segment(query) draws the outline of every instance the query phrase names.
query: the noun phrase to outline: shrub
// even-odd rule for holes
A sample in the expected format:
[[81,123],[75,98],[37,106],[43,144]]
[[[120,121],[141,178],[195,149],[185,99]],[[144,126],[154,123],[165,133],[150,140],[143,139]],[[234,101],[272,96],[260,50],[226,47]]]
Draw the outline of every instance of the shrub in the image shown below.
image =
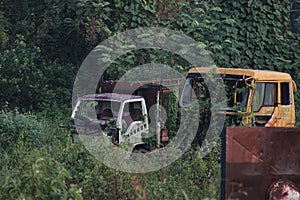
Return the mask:
[[0,112],[0,138],[1,136],[0,145],[0,151],[11,151],[17,148],[22,148],[31,149],[41,147],[46,141],[43,133],[44,127],[42,123],[38,122],[37,118],[33,115],[28,113],[23,115],[16,110],[5,110]]
[[64,168],[62,164],[49,157],[38,157],[37,159],[38,153],[34,153],[30,155],[25,157],[21,165],[12,170],[4,175],[3,171],[0,175],[2,176],[0,183],[1,184],[0,191],[0,199],[73,199],[82,200],[81,189],[76,187],[74,184],[69,185],[67,184],[70,174],[68,170]]

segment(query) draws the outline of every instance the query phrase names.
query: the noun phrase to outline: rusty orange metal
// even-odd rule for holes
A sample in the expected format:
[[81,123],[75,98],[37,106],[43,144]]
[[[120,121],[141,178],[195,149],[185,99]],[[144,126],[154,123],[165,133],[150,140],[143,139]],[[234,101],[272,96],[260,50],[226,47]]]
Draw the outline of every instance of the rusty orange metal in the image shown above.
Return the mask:
[[[300,128],[276,127],[227,127],[224,140],[225,162],[222,167],[224,172],[223,176],[223,180],[225,188],[223,199],[238,199],[242,200],[265,199],[286,199],[288,195],[294,195],[297,199],[297,192],[299,195],[300,179]],[[283,184],[279,187],[279,181],[283,181]]]
[[[290,80],[291,78],[291,76],[287,73],[273,71],[265,70],[242,69],[239,68],[216,68],[213,70],[215,70],[217,74],[230,74],[243,75],[252,77],[256,80],[260,81],[261,80],[265,81],[268,80],[275,80],[279,81],[286,80]],[[189,69],[189,73],[199,73],[203,74],[205,73],[209,73],[212,69],[211,67],[198,67],[194,68]],[[297,88],[296,87],[295,83],[293,81],[293,87]]]
[[292,182],[284,180],[281,180],[274,182],[269,188],[267,191],[267,195],[266,199],[269,200],[299,200],[300,198],[300,193],[298,187],[295,186]]

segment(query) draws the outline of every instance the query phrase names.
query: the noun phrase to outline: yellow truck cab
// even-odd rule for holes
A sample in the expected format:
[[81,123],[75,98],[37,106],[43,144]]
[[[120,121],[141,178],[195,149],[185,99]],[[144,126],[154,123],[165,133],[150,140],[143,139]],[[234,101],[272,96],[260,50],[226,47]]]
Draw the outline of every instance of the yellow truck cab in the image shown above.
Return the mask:
[[[190,69],[187,76],[185,86],[183,89],[182,96],[180,100],[180,104],[182,107],[189,106],[191,101],[199,97],[202,90],[198,87],[200,82],[205,83],[205,80],[207,73],[213,73],[220,74],[223,80],[225,86],[228,106],[225,110],[227,116],[241,116],[241,120],[244,125],[265,126],[286,127],[295,125],[295,116],[294,93],[296,89],[296,85],[289,74],[280,72],[260,70],[229,68],[213,68],[213,72],[211,72],[212,68],[203,68],[199,67]],[[194,92],[188,92],[189,88],[193,88]],[[187,87],[188,84],[192,87]],[[194,94],[195,97],[191,96]]]

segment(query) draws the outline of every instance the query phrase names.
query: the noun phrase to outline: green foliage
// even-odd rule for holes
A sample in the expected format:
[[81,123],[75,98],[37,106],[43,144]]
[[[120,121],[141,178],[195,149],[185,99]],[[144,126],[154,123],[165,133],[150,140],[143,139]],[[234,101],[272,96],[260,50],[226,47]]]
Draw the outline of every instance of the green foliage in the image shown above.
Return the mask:
[[290,14],[291,22],[291,28],[292,32],[299,34],[300,30],[300,1],[298,0],[292,0],[291,3],[291,16]]
[[36,47],[27,47],[24,37],[18,35],[14,43],[10,49],[2,51],[0,53],[1,58],[0,63],[0,83],[2,88],[5,88],[5,90],[1,92],[1,97],[0,97],[2,104],[6,102],[12,102],[13,106],[26,107],[31,109],[36,107],[39,101],[38,94],[42,89],[43,77],[42,71],[37,67],[39,63],[39,57],[40,49]]
[[0,62],[0,83],[1,87],[6,89],[1,92],[0,97],[1,102],[0,106],[4,106],[8,103],[10,107],[18,107],[22,110],[49,111],[56,106],[62,108],[65,104],[65,108],[71,101],[71,94],[75,73],[74,66],[65,64],[65,65],[54,63],[56,62],[46,63],[41,60],[40,50],[37,46],[31,47],[27,45],[23,36],[18,35],[15,42],[10,48],[0,52],[1,59]]
[[162,102],[166,105],[162,105],[167,109],[166,111],[168,115],[168,117],[166,123],[166,127],[169,132],[169,137],[171,138],[176,136],[177,126],[177,118],[179,117],[178,114],[178,99],[176,96],[176,92],[174,91],[173,93],[167,94],[169,93],[165,94],[164,95]]
[[38,122],[35,116],[28,114],[21,114],[17,111],[11,111],[5,110],[7,111],[0,111],[0,135],[1,139],[0,144],[0,152],[10,152],[17,148],[30,150],[32,148],[36,148],[40,147],[46,143],[45,139],[43,132],[45,128],[42,123]]
[[[5,116],[8,118],[4,124],[9,124],[11,128],[5,130],[1,128],[2,132],[6,133],[15,127],[21,129],[26,129],[28,138],[38,129],[41,137],[37,137],[31,138],[34,142],[28,142],[18,141],[24,143],[23,147],[19,145],[15,145],[11,146],[11,150],[1,154],[0,163],[1,168],[0,177],[0,199],[101,199],[168,199],[172,197],[179,199],[185,198],[194,199],[204,198],[217,199],[219,194],[219,162],[218,164],[219,146],[206,158],[202,160],[198,149],[194,149],[187,153],[181,158],[171,165],[162,170],[139,175],[121,172],[107,167],[93,157],[81,143],[72,143],[67,132],[57,126],[57,120],[51,121],[46,118],[42,119],[36,117],[32,115],[23,115],[12,112],[7,112]],[[26,121],[26,128],[17,125],[12,121],[14,118]],[[40,131],[37,127],[42,127]],[[38,146],[34,143],[39,142]]]
[[[70,65],[65,63],[72,63],[71,76],[76,75],[74,66],[78,67],[83,59],[94,46],[115,33],[138,27],[159,26],[181,31],[198,41],[211,52],[217,66],[226,67],[263,69],[290,72],[299,84],[297,75],[298,69],[299,41],[290,30],[290,10],[294,11],[293,26],[296,27],[295,21],[298,2],[294,0],[291,5],[288,0],[244,1],[235,2],[231,1],[168,1],[164,0],[152,1],[137,0],[129,2],[125,2],[121,0],[105,1],[94,0],[70,1],[47,0],[42,3],[38,1],[27,1],[23,2],[4,0],[1,5],[0,21],[4,22],[0,32],[2,42],[15,47],[16,40],[20,40],[19,34],[23,35],[23,40],[28,48],[25,56],[23,52],[18,52],[20,57],[31,58],[37,57],[30,65],[35,66],[34,75],[46,72],[39,67],[41,60],[45,60],[46,65],[59,65],[65,67],[61,72],[66,74]],[[168,64],[176,69],[189,69],[189,64],[179,57],[167,52],[142,49],[125,55],[120,58],[108,69],[109,78],[117,78],[133,66],[152,62]],[[27,96],[37,96],[34,91],[45,89],[37,84],[33,90],[31,85]],[[27,107],[24,102],[17,102],[18,107]],[[47,72],[57,70],[55,66],[46,69]],[[18,63],[11,62],[6,66],[13,66]],[[49,82],[50,77],[46,77],[45,81]],[[297,93],[297,109],[299,99]],[[14,88],[8,90],[19,91]],[[8,96],[9,103],[12,97]],[[17,73],[13,72],[9,76]]]
[[108,20],[110,10],[108,1],[97,1],[93,0],[83,1],[64,1],[62,2],[57,0],[55,1],[46,1],[46,4],[40,5],[40,9],[34,12],[36,27],[38,34],[38,44],[43,50],[43,56],[52,60],[58,60],[61,62],[67,61],[78,67],[91,49],[102,40],[110,36],[111,32],[104,22]]
[[[1,111],[0,116],[1,155],[0,162],[0,199],[143,199],[219,199],[220,169],[219,157],[220,153],[219,142],[207,158],[201,158],[201,150],[196,148],[191,150],[173,164],[163,170],[138,176],[113,170],[94,159],[81,144],[71,144],[68,131],[58,128],[59,120],[67,123],[70,112],[71,91],[77,69],[90,50],[111,35],[137,27],[159,26],[177,30],[192,37],[211,52],[217,66],[226,67],[263,69],[287,72],[291,74],[299,86],[300,84],[300,66],[299,37],[290,31],[290,1],[285,0],[245,1],[214,0],[198,1],[136,0],[132,1],[114,0],[107,1],[93,0],[64,1],[54,0],[36,0],[32,1],[2,0],[0,4],[0,83],[1,89],[0,104],[2,108],[6,105],[40,113],[37,117],[31,114],[22,114],[16,111]],[[112,64],[109,70],[111,77],[119,77],[132,67],[151,62],[167,64],[178,70],[187,70],[190,66],[185,60],[171,53],[162,50],[142,49],[122,56]],[[300,90],[296,94],[296,109],[300,110]],[[168,126],[171,130],[175,127],[175,118],[170,118]],[[210,101],[202,101],[201,105],[204,109],[210,106]],[[293,31],[297,33],[297,21],[293,20]],[[200,117],[202,122],[209,120],[204,113]],[[298,1],[294,0],[292,7],[297,10]],[[205,133],[199,132],[201,142]],[[170,112],[176,113],[173,105]],[[200,120],[191,116],[191,119]],[[188,127],[188,123],[182,125]]]
[[[1,199],[57,199],[83,199],[81,194],[81,190],[73,184],[69,185],[67,183],[70,177],[69,171],[65,169],[63,165],[49,157],[42,157],[36,158],[31,155],[26,157],[27,159],[22,162],[23,166],[16,167],[14,173],[10,175],[6,174],[7,175],[2,174],[1,189]],[[35,156],[37,154],[32,154]]]
[[43,89],[38,92],[43,98],[40,100],[38,110],[42,110],[48,112],[54,111],[60,113],[59,109],[60,110],[66,111],[70,112],[71,99],[72,93],[72,89],[75,77],[76,71],[76,66],[69,64],[60,64],[56,62],[44,64],[42,70],[44,81],[42,85]]
[[1,155],[0,162],[1,170],[0,175],[1,179],[0,184],[0,199],[71,199],[82,199],[80,188],[70,183],[71,175],[69,171],[64,167],[64,163],[59,162],[59,158],[65,156],[64,153],[71,153],[64,150],[66,144],[71,144],[68,132],[61,129],[50,120],[42,121],[35,116],[30,114],[21,114],[16,111],[9,111],[1,112],[1,124],[0,128],[1,132]]
[[125,31],[126,29],[130,29],[143,26],[151,26],[152,22],[155,18],[155,1],[153,0],[147,1],[141,0],[127,1],[117,0],[113,0],[111,3],[111,28],[114,32]]
[[142,178],[144,184],[147,190],[147,197],[150,199],[213,199],[219,199],[220,195],[220,165],[218,160],[220,153],[219,145],[204,159],[200,156],[201,149],[194,149],[190,150],[174,163],[166,168],[159,171],[144,175]]
[[[1,23],[0,30],[0,47],[2,47],[5,46],[8,40],[8,34],[7,36],[8,28],[8,20],[3,16],[3,12],[0,12],[0,25]],[[1,51],[1,48],[0,49]]]
[[[214,34],[209,39],[214,45],[210,46],[211,50],[213,51],[216,62],[223,67],[248,68],[272,70],[279,71],[284,71],[292,67],[290,64],[296,53],[290,47],[293,37],[289,29],[289,17],[290,8],[289,1],[276,1],[271,0],[269,1],[238,1],[240,2],[226,1],[222,3],[222,12],[215,14],[214,18],[221,21],[217,24],[217,28]],[[232,19],[227,19],[229,15]]]

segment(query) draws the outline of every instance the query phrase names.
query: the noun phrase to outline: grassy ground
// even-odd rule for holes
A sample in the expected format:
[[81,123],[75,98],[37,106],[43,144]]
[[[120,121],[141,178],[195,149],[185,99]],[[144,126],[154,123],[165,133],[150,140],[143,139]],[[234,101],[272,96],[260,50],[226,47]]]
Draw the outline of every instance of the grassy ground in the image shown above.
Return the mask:
[[199,157],[199,150],[195,149],[189,151],[182,157],[166,168],[153,172],[142,174],[134,174],[117,171],[106,166],[94,158],[85,148],[80,142],[74,144],[70,139],[68,131],[59,127],[59,125],[63,120],[44,117],[40,117],[30,114],[23,114],[13,111],[5,111],[0,114],[1,155],[0,160],[1,171],[0,174],[0,199],[156,199],[219,199],[220,185],[220,177],[219,150],[218,146],[204,159]]

